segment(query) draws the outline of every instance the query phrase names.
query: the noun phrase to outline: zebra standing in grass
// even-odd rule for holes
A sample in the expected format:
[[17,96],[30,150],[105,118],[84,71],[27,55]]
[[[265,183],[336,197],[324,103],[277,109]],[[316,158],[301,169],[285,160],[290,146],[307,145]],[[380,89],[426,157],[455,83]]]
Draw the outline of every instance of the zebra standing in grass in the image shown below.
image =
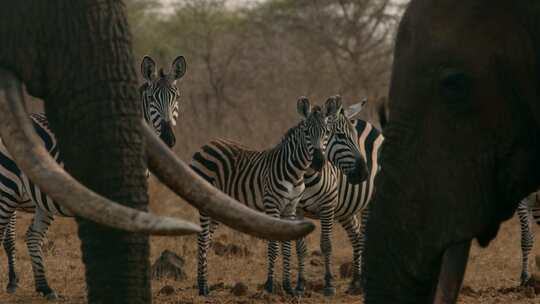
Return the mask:
[[[323,254],[325,267],[324,286],[323,292],[327,296],[335,295],[335,289],[332,285],[333,276],[331,270],[331,237],[333,222],[338,221],[346,231],[353,248],[353,278],[348,291],[350,293],[357,293],[361,291],[360,273],[361,269],[361,253],[364,247],[365,225],[368,215],[368,205],[374,189],[374,180],[379,168],[378,161],[379,149],[383,141],[383,136],[373,125],[361,120],[348,120],[354,115],[348,115],[340,109],[339,114],[327,122],[333,134],[341,134],[342,138],[353,137],[360,150],[361,158],[365,163],[360,179],[352,179],[348,176],[343,174],[336,166],[329,164],[320,172],[309,171],[306,177],[306,189],[303,197],[298,206],[307,217],[321,220],[321,250]],[[296,241],[299,270],[296,290],[300,293],[304,291],[304,260],[307,250],[304,238]],[[344,147],[337,144],[333,144],[330,139],[327,150],[328,159],[333,159],[335,163],[345,162],[352,163],[358,159],[346,154],[340,155],[344,151],[348,151],[351,147]]]
[[[42,255],[42,246],[47,230],[55,215],[66,216],[72,216],[69,212],[54,202],[34,184],[29,179],[16,165],[0,140],[0,238],[4,236],[3,243],[8,258],[9,276],[7,289],[8,293],[14,293],[18,285],[18,276],[15,269],[15,232],[16,210],[20,209],[35,212],[31,225],[26,233],[26,242],[31,259],[35,282],[36,291],[42,294],[48,299],[54,299],[58,296],[49,286],[46,279]],[[140,89],[140,94],[143,105],[144,117],[164,142],[170,147],[174,146],[175,139],[172,127],[175,125],[179,110],[178,103],[179,92],[175,82],[185,74],[186,64],[184,59],[181,55],[174,60],[169,74],[165,74],[161,68],[157,76],[155,63],[150,57],[146,56],[142,59],[141,70],[145,82]],[[44,114],[32,114],[30,117],[36,131],[47,150],[57,161],[61,163],[60,155],[54,135],[49,128],[47,120]]]

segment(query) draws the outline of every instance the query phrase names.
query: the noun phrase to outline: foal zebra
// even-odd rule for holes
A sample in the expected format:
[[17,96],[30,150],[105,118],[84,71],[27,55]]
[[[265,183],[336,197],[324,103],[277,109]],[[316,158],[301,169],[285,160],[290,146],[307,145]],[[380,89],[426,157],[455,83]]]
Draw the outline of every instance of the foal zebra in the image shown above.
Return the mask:
[[[52,222],[55,215],[66,216],[72,216],[69,212],[54,202],[34,184],[29,179],[17,166],[0,140],[0,240],[3,236],[3,243],[8,258],[9,276],[7,289],[8,293],[14,293],[18,285],[18,276],[15,269],[15,231],[16,209],[35,212],[31,225],[26,233],[26,243],[30,254],[35,282],[36,291],[42,294],[48,299],[54,299],[58,296],[49,286],[46,278],[42,255],[43,240],[49,226]],[[181,55],[174,60],[169,74],[165,74],[162,68],[156,76],[156,65],[150,57],[146,56],[142,59],[141,70],[142,74],[146,82],[140,87],[140,93],[143,106],[143,115],[146,120],[165,143],[172,147],[176,141],[171,126],[175,125],[178,114],[178,102],[179,92],[175,82],[185,74],[186,64],[184,59]],[[60,163],[61,159],[54,135],[49,128],[45,114],[32,114],[30,117],[36,131],[47,150]]]

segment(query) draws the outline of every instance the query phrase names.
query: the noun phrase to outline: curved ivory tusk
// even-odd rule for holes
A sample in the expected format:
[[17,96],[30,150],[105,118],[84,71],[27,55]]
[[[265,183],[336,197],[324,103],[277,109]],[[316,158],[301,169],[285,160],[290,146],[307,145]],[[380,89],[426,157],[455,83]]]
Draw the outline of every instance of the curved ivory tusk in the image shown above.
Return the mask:
[[63,169],[48,153],[39,140],[22,105],[22,84],[12,73],[0,67],[0,132],[3,142],[16,163],[26,175],[54,200],[74,214],[107,226],[128,231],[162,235],[180,235],[200,232],[200,227],[192,223],[171,218],[158,216],[126,207],[113,202],[84,187],[68,174]]
[[150,169],[162,182],[196,208],[222,223],[242,232],[258,237],[275,240],[294,240],[306,235],[314,230],[314,225],[307,221],[292,221],[277,219],[251,209],[235,200],[214,187],[188,167],[183,161],[179,160],[176,156],[155,134],[147,124],[143,122],[146,137]]

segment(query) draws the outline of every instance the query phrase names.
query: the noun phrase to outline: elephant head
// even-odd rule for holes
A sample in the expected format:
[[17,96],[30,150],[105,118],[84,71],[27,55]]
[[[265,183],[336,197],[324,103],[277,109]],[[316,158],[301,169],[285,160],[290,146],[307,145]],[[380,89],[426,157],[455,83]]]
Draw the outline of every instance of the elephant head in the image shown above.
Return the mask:
[[396,42],[389,99],[390,117],[384,130],[385,140],[381,154],[382,169],[376,180],[376,192],[368,221],[364,276],[366,303],[454,303],[462,282],[471,241],[476,239],[481,246],[487,246],[496,235],[501,222],[511,217],[520,199],[537,188],[540,181],[540,77],[540,5],[538,1],[438,0],[412,0],[401,21]]

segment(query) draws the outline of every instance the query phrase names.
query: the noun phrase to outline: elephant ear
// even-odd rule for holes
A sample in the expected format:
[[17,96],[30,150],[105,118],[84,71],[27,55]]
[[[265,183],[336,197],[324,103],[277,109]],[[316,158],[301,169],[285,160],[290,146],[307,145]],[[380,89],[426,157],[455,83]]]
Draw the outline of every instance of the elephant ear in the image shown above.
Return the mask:
[[300,115],[305,119],[310,115],[311,111],[311,106],[310,102],[308,98],[304,96],[302,96],[298,98],[297,103],[297,110]]
[[363,100],[358,103],[351,105],[346,109],[344,111],[345,116],[349,119],[351,119],[360,112],[361,112],[367,102],[367,98],[364,98]]
[[149,56],[145,55],[142,60],[141,65],[141,73],[143,77],[146,81],[152,81],[156,76],[156,64],[154,60]]
[[173,62],[171,68],[171,70],[170,74],[173,79],[173,80],[177,80],[183,77],[186,71],[187,67],[187,65],[184,57],[182,56],[178,56]]
[[335,95],[329,98],[328,98],[326,102],[325,101],[326,112],[326,116],[332,116],[337,114],[341,112],[342,110],[342,99],[340,95]]

